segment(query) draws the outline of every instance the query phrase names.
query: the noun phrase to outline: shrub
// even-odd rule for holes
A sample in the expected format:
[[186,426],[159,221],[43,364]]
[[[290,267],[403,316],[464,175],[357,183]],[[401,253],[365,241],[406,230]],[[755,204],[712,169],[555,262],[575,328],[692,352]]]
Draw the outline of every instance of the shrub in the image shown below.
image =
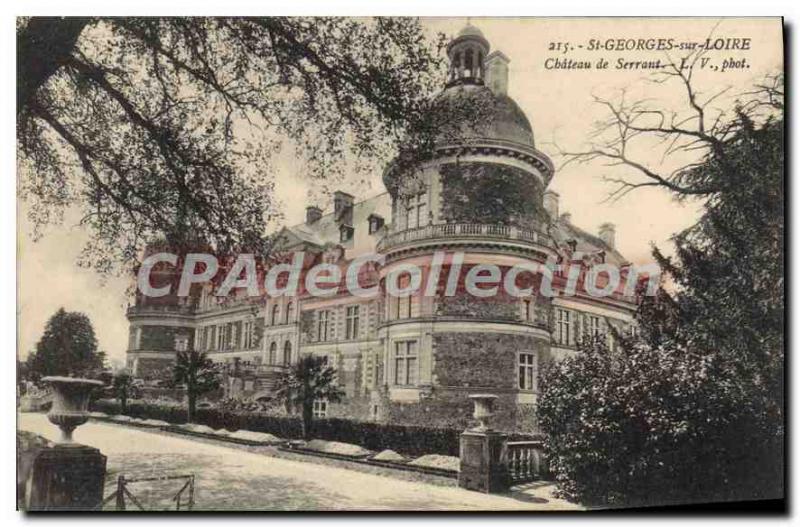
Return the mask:
[[640,345],[613,353],[600,340],[583,348],[581,354],[551,365],[543,372],[538,412],[545,439],[545,452],[561,496],[590,505],[616,506],[723,501],[778,497],[782,480],[780,449],[783,437],[770,429],[768,416],[760,406],[759,387],[744,382],[732,372],[731,362],[719,355],[706,357]]
[[[462,431],[454,429],[410,426],[357,421],[333,418],[321,418],[314,421],[314,438],[357,444],[374,451],[391,449],[409,456],[417,456],[426,454],[459,455],[459,437]],[[285,439],[302,439],[302,425],[300,417],[268,415],[262,412],[220,412],[217,408],[207,409],[198,409],[194,421],[216,429],[225,428],[232,431],[241,429],[272,434]],[[155,404],[142,401],[129,401],[126,414],[132,417],[157,419],[180,425],[186,422],[186,413],[184,407],[177,405]],[[120,413],[120,407],[115,401],[101,400],[93,403],[92,410],[113,414]],[[518,440],[529,438],[525,436],[513,436]]]

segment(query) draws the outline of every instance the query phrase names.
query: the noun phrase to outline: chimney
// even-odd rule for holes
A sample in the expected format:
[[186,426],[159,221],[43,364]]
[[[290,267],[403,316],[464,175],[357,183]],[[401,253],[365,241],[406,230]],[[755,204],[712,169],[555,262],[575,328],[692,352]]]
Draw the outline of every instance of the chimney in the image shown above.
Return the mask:
[[612,248],[615,248],[615,225],[611,223],[603,223],[599,228],[599,236],[605,244]]
[[306,209],[306,224],[309,225],[314,223],[320,219],[322,215],[322,211],[319,207],[313,206],[307,206]]
[[560,215],[560,220],[562,223],[571,224],[571,220],[572,216],[571,213],[565,212]]
[[507,95],[508,87],[508,65],[510,60],[506,55],[499,51],[494,51],[488,55],[485,60],[486,78],[485,83],[495,95]]
[[547,190],[544,194],[543,199],[543,205],[546,211],[554,222],[559,216],[559,194],[551,190]]
[[336,191],[334,194],[334,216],[337,222],[341,221],[349,225],[353,222],[351,221],[342,221],[348,219],[342,216],[345,215],[352,217],[352,208],[354,201],[354,196],[351,195],[342,191]]

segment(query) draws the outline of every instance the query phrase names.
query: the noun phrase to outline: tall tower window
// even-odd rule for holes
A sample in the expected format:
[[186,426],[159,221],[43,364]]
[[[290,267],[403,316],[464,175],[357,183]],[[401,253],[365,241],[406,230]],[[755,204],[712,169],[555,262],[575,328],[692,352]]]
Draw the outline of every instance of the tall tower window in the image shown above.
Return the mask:
[[535,372],[536,365],[535,362],[535,354],[531,353],[519,353],[519,388],[523,390],[534,390]]
[[417,341],[404,341],[395,343],[395,385],[407,385],[409,386],[417,384]]
[[401,211],[401,218],[400,225],[405,229],[411,229],[423,226],[428,223],[428,212],[427,193],[423,191],[415,195],[405,199],[403,202],[403,208]]

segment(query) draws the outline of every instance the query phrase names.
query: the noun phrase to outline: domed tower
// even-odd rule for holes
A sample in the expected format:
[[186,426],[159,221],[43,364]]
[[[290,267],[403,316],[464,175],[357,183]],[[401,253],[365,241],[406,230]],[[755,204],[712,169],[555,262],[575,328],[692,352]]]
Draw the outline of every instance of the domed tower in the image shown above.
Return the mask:
[[[431,104],[431,119],[435,126],[435,154],[410,173],[394,162],[384,171],[384,182],[393,200],[392,224],[377,248],[386,258],[381,274],[385,295],[384,321],[379,333],[384,346],[387,415],[391,421],[457,427],[467,424],[473,409],[467,395],[489,391],[500,396],[497,426],[511,430],[532,430],[539,360],[548,354],[550,339],[550,299],[538,297],[533,275],[519,276],[518,291],[534,286],[528,295],[509,294],[500,278],[494,289],[489,284],[476,293],[464,290],[470,273],[483,279],[493,272],[480,266],[496,266],[503,273],[516,265],[542,262],[557,255],[547,233],[548,216],[543,205],[543,193],[555,170],[548,157],[536,149],[529,119],[508,93],[508,58],[499,51],[492,52],[488,41],[476,27],[467,25],[447,47],[450,65],[447,83]],[[410,296],[392,294],[412,289]],[[422,269],[422,276],[414,276],[413,268]]]

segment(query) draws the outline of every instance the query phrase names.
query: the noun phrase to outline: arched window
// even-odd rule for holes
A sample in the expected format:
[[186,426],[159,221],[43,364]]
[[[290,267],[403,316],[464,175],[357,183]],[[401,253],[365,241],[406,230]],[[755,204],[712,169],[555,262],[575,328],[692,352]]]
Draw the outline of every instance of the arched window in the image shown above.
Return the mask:
[[278,321],[279,306],[277,304],[272,307],[270,325],[276,325]]
[[286,319],[285,321],[287,324],[293,322],[294,316],[294,305],[291,301],[287,304],[286,311]]
[[276,342],[272,342],[270,346],[269,355],[269,364],[271,365],[276,364],[277,360],[277,344]]
[[288,366],[291,362],[291,352],[292,348],[291,343],[290,341],[286,341],[284,346],[283,355],[283,365]]
[[456,78],[460,77],[461,73],[462,52],[457,52],[455,57],[452,77]]
[[468,49],[465,54],[464,75],[465,77],[469,77],[473,76],[473,49]]

